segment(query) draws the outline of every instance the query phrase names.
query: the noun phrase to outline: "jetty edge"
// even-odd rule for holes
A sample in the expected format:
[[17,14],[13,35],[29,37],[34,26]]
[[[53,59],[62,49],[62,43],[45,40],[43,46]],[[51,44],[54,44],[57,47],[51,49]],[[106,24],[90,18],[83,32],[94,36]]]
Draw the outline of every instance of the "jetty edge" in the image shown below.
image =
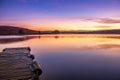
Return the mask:
[[35,59],[35,56],[32,54],[30,54],[31,49],[29,48],[31,47],[18,47],[16,48],[6,48],[2,50],[4,51],[0,52],[0,80],[39,80],[39,76],[42,74],[42,70],[39,63],[33,59]]

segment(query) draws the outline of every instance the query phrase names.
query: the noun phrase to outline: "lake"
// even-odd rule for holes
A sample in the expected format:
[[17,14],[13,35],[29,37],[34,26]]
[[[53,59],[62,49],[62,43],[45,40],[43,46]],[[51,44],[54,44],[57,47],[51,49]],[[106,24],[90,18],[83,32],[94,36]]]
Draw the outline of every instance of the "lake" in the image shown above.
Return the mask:
[[18,47],[30,47],[31,49],[31,53],[35,55],[36,59],[41,65],[43,72],[42,77],[41,75],[41,80],[120,80],[120,35],[96,35],[88,34],[90,35],[84,34],[76,34],[62,35],[57,34],[59,35],[35,35],[13,36],[0,36],[0,51],[5,48]]

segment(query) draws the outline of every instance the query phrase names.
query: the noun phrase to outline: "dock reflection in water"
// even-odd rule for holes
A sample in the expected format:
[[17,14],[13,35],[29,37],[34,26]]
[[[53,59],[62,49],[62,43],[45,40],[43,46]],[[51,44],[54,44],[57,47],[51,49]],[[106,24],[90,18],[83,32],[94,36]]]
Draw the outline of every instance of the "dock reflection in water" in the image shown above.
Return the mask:
[[40,63],[43,70],[42,80],[120,80],[120,35],[43,35],[39,36],[24,36],[18,37],[13,39],[12,36],[8,38],[0,37],[0,50],[1,50],[7,47],[22,47],[27,46],[31,47],[32,51],[32,52]]

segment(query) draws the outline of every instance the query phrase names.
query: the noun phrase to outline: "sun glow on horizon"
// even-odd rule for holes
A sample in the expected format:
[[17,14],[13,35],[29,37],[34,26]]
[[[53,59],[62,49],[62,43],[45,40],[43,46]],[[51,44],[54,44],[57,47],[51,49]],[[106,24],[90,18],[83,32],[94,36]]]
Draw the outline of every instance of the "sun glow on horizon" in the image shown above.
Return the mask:
[[35,19],[31,20],[23,21],[19,20],[11,24],[12,23],[5,24],[8,25],[22,27],[34,30],[41,31],[51,31],[55,30],[66,31],[70,31],[85,30],[105,30],[116,29],[120,29],[120,23],[115,23],[115,19],[113,24],[112,20],[111,22],[110,20],[107,24],[107,20],[106,23],[102,22],[100,22],[96,20],[92,19],[94,20],[84,20],[78,19],[80,20],[76,19],[75,20],[71,19],[68,20],[64,19],[60,19],[58,18],[57,20],[53,18],[54,19],[49,20],[51,19],[45,19],[42,21],[41,19],[37,20],[33,20]]
[[[1,10],[0,21],[0,25],[13,26],[26,28],[35,30],[44,31],[49,31],[58,30],[63,31],[82,30],[101,30],[116,29],[120,29],[120,8],[119,1],[117,0],[91,0],[75,0],[77,1],[69,0],[2,0],[1,7],[0,5]],[[13,6],[10,6],[11,5]]]

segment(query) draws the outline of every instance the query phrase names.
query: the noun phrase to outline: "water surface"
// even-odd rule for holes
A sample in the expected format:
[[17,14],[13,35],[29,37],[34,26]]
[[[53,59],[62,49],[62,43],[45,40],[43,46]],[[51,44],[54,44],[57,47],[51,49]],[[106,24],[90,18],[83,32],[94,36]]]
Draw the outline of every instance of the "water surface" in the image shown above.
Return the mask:
[[120,35],[76,35],[78,34],[74,35],[70,34],[72,35],[46,35],[38,36],[40,35],[32,36],[0,36],[0,49],[2,52],[2,49],[12,47],[24,47],[28,46],[32,49],[31,53],[35,55],[36,59],[40,63],[43,70],[43,73],[41,77],[42,80],[120,80]]

